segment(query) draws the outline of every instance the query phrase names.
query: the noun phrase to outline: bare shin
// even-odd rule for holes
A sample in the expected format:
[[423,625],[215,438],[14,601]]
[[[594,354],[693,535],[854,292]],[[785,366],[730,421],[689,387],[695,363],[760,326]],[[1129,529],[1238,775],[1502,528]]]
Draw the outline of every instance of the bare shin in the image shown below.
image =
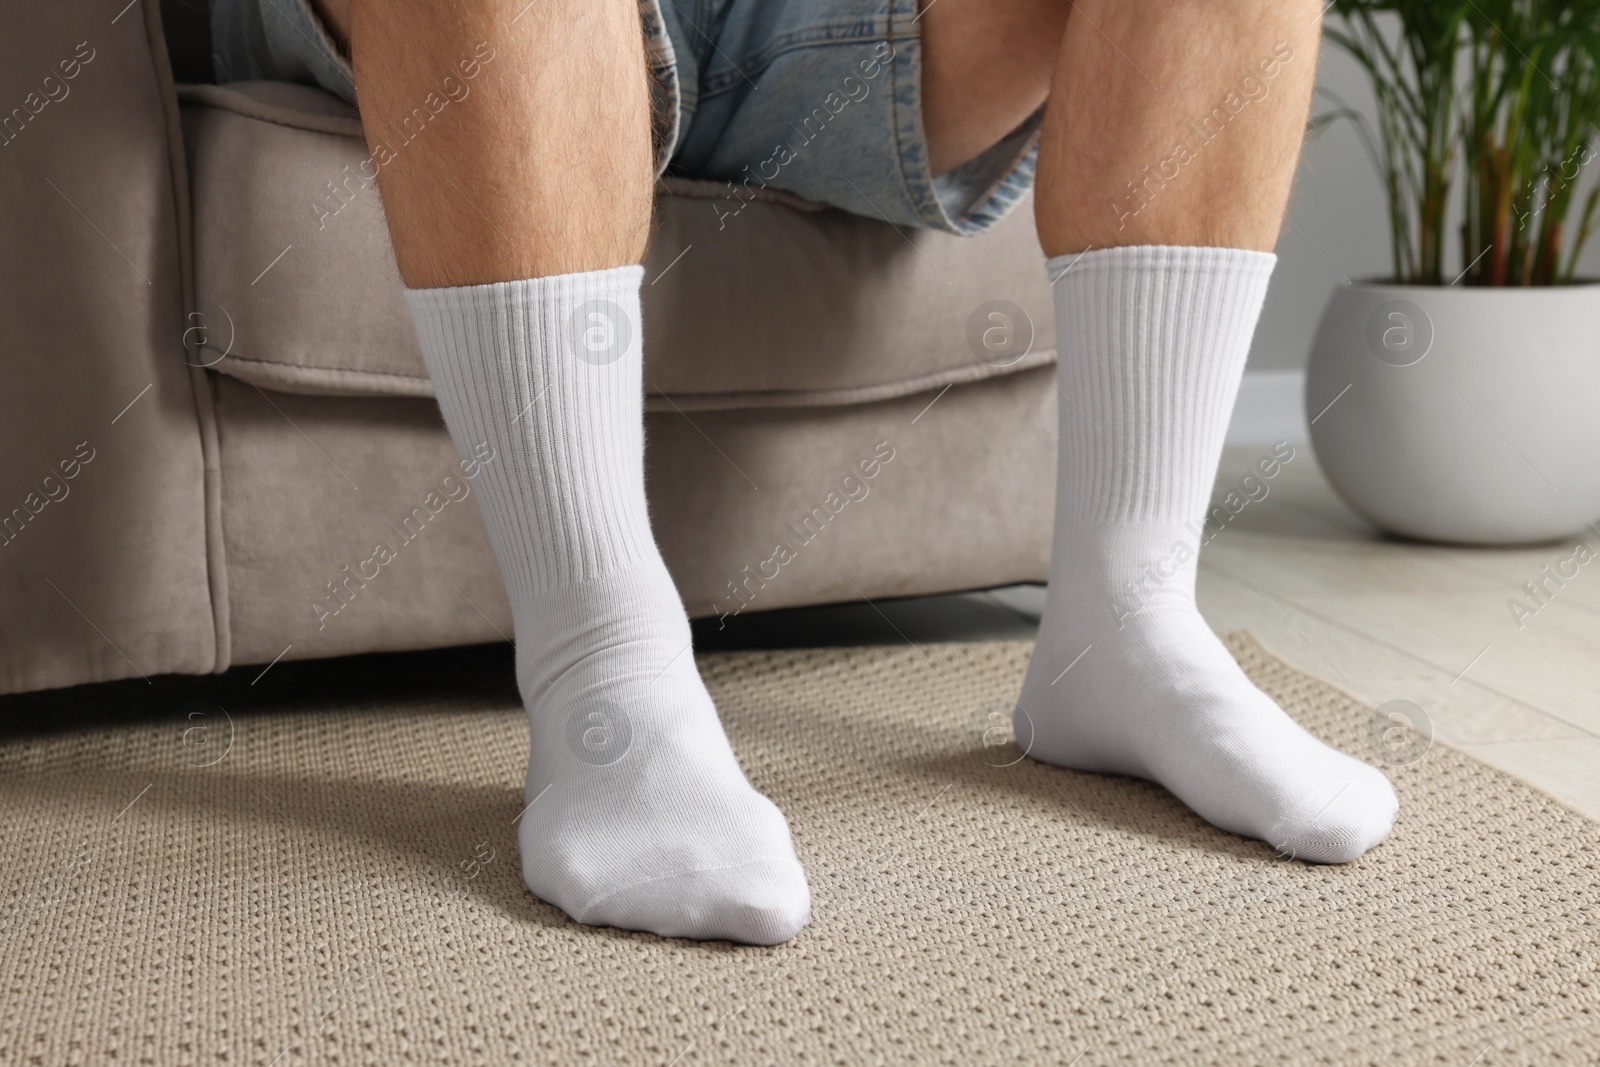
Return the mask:
[[411,288],[469,285],[602,269],[640,262],[647,239],[654,181],[648,77],[636,0],[543,0],[528,6],[491,0],[349,0],[325,4],[333,30],[348,33],[363,124],[374,160],[400,274]]
[[1303,138],[1313,88],[1320,30],[1317,0],[1238,0],[1225,4],[1155,0],[1076,0],[1063,35],[1041,141],[1036,207],[1040,240],[1048,256],[1123,245],[1159,244],[1272,250],[1281,226]]

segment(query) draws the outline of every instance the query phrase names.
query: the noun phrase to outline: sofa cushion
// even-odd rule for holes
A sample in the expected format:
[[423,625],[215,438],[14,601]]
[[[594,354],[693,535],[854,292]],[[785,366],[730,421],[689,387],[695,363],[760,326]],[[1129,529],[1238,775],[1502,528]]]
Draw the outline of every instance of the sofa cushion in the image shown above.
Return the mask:
[[[696,410],[872,402],[1036,367],[1054,358],[1049,291],[1028,202],[991,232],[975,239],[903,229],[762,189],[738,198],[727,184],[668,179],[658,203],[656,226],[645,264],[646,375],[651,407]],[[182,89],[195,218],[196,337],[205,343],[192,360],[266,388],[315,394],[425,396],[431,394],[390,247],[358,119],[342,101],[318,90],[278,82]],[[983,305],[996,299],[1020,306],[1019,335],[1032,329],[1032,345],[986,361],[970,338],[991,324]]]

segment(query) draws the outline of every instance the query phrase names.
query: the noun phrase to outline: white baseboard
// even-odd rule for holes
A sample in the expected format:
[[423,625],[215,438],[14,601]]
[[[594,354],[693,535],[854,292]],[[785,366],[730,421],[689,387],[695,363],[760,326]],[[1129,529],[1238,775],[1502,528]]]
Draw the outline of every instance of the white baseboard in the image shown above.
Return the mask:
[[1283,440],[1293,443],[1309,442],[1309,428],[1306,420],[1303,401],[1305,373],[1297,370],[1246,371],[1227,433],[1227,444],[1268,444]]

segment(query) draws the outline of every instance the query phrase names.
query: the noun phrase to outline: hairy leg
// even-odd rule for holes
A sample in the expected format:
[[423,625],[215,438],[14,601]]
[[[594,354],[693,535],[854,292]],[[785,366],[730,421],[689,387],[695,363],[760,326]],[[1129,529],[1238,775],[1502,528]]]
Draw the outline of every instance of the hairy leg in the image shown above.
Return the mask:
[[518,831],[524,882],[577,921],[679,936],[770,944],[791,938],[809,917],[809,891],[782,813],[745,779],[693,660],[688,619],[650,530],[644,483],[640,287],[654,181],[649,88],[637,0],[353,0],[348,28],[362,122],[377,163],[388,226],[434,391],[457,450],[477,469],[473,483],[514,615],[518,688],[528,715],[531,745]]
[[542,0],[532,8],[496,0],[406,3],[401,0],[324,0],[335,32],[347,34],[369,145],[395,142],[395,128],[450,76],[462,81],[456,63],[486,44],[495,56],[471,83],[471,95],[379,169],[379,183],[401,277],[413,288],[464,285],[595,270],[640,262],[647,239],[654,181],[647,74],[637,6],[633,0]]
[[[1224,4],[1151,0],[1077,0],[1061,42],[1041,141],[1036,199],[1039,234],[1047,256],[1125,245],[1156,244],[1272,250],[1280,228],[1302,142],[1314,82],[1320,25],[1316,0],[1232,0]],[[1183,143],[1194,157],[1180,164],[1174,152]]]
[[[1215,532],[1208,506],[1228,423],[1267,284],[1309,105],[1319,32],[1318,0],[1231,0],[1227,5],[1167,0],[1079,0],[1067,22],[1042,136],[1035,207],[1040,240],[1050,259],[1057,333],[1060,445],[1053,551],[1046,611],[1015,715],[1018,739],[1035,758],[1082,770],[1125,774],[1158,781],[1218,828],[1267,841],[1286,855],[1319,862],[1350,862],[1385,837],[1398,807],[1391,785],[1377,769],[1319,742],[1251,683],[1201,617],[1194,596],[1199,549]],[[1270,478],[1295,453],[1286,445],[1259,460],[1258,479]]]
[[1071,7],[1070,0],[1010,0],[997,4],[976,0],[922,0],[920,22],[923,53],[923,119],[932,173],[942,175],[971,160],[1006,136],[1044,103],[1051,90],[1052,74]]

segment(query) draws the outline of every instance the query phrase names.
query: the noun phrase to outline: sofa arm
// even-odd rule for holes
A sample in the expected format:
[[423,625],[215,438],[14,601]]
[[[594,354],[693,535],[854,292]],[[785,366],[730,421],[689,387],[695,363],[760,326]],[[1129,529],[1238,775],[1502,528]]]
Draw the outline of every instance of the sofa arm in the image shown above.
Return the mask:
[[227,663],[213,574],[215,478],[207,441],[210,402],[202,376],[184,358],[187,191],[177,133],[177,107],[155,0],[134,0],[125,8],[99,1],[33,5],[0,36],[0,215],[7,251],[0,268],[0,601],[0,693],[110,679],[212,671]]

